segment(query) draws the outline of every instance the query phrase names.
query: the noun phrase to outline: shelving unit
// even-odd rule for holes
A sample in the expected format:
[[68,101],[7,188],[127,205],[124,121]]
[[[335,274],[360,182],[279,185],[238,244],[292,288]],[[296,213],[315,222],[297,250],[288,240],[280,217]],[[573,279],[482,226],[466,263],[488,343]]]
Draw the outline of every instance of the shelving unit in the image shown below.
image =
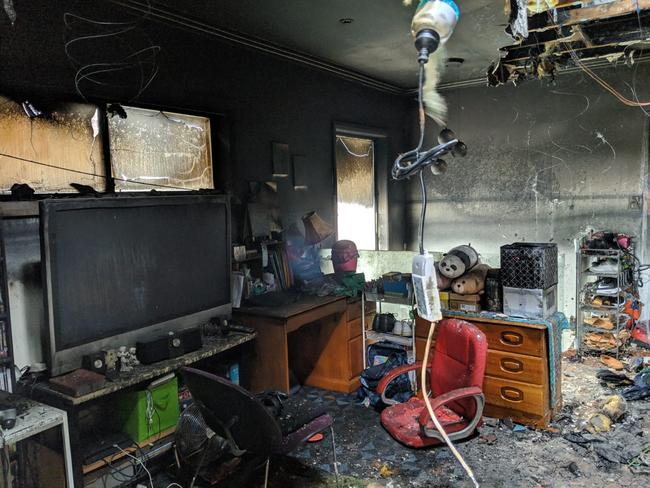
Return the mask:
[[[579,241],[576,241],[576,344],[579,352],[597,352],[615,354],[618,358],[621,346],[625,344],[627,339],[621,332],[625,330],[626,316],[624,312],[625,300],[625,293],[633,290],[635,283],[630,269],[629,256],[635,252],[632,248],[626,251],[615,249],[582,249]],[[607,294],[598,293],[597,284],[604,278],[616,279],[616,294]],[[616,271],[600,271],[592,269],[593,264],[599,261],[612,261],[616,267]],[[602,348],[585,344],[586,336],[602,339]],[[602,319],[602,324],[612,324],[612,328],[602,327],[586,321]],[[609,304],[592,303],[594,299],[609,300]],[[606,347],[609,342],[610,347]]]
[[4,240],[2,230],[2,219],[0,216],[0,390],[13,392],[15,387],[15,375],[14,366],[11,327],[8,293],[8,281],[4,245]]
[[[411,336],[401,336],[389,333],[379,333],[367,328],[366,321],[366,302],[373,302],[377,304],[377,313],[382,313],[382,305],[387,304],[398,305],[402,308],[406,308],[410,311],[414,305],[414,296],[400,297],[368,292],[362,293],[362,327],[363,345],[362,343],[364,369],[368,367],[366,354],[367,350],[368,341],[376,342],[381,341],[386,341],[408,347],[409,360],[415,361],[416,347],[415,321],[413,321],[412,327]],[[406,318],[410,319],[410,316],[397,318],[400,320]]]

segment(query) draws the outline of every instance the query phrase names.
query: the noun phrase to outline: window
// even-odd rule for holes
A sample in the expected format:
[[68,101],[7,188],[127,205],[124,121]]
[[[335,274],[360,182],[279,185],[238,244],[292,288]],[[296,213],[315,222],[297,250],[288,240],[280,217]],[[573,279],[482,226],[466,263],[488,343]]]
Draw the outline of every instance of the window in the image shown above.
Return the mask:
[[337,190],[337,223],[338,239],[345,239],[354,241],[358,249],[373,250],[377,249],[377,235],[375,191],[374,156],[374,141],[370,139],[337,135],[335,155]]
[[102,135],[99,129],[99,111],[97,106],[88,104],[60,104],[50,113],[43,117],[29,118],[20,104],[0,95],[0,192],[8,193],[14,183],[26,183],[38,193],[61,192],[77,192],[69,183],[77,183],[91,186],[98,191],[105,191],[105,166],[102,148]]
[[122,119],[118,115],[108,116],[108,122],[111,166],[117,191],[157,190],[192,190],[214,188],[211,154],[210,129],[209,118],[129,107],[124,107],[127,117]]

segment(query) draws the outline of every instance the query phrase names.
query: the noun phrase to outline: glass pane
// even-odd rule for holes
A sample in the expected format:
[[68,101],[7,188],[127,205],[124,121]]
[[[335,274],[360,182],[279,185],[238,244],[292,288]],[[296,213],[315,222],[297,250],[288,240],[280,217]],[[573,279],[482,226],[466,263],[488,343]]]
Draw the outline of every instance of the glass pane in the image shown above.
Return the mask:
[[125,119],[115,115],[108,115],[108,122],[112,172],[115,179],[115,187],[117,191],[130,191],[158,189],[163,190],[205,189],[214,187],[211,155],[209,118],[201,117],[129,107],[123,107],[128,115]]
[[[88,104],[62,104],[43,118],[29,118],[20,104],[0,95],[0,154],[0,192],[8,193],[14,183],[25,183],[38,192],[77,192],[69,185],[73,182],[91,186],[100,192],[105,189],[105,169],[102,148],[102,136],[99,132],[99,113],[96,106]],[[40,111],[45,109],[36,106]]]
[[336,141],[337,210],[338,238],[351,240],[355,242],[358,249],[376,249],[376,219],[374,191],[374,145],[372,140],[366,139],[342,136],[337,136]]

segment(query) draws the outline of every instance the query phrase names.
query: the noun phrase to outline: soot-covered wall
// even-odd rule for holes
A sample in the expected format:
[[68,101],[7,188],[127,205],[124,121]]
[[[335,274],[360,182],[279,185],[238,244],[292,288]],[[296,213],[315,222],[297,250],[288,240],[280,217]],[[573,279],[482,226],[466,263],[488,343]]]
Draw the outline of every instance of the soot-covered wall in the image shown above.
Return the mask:
[[[443,93],[449,105],[449,125],[467,145],[469,150],[466,158],[448,158],[449,169],[442,177],[426,173],[429,203],[427,209],[425,245],[429,250],[444,251],[458,244],[471,242],[492,266],[499,266],[499,246],[517,241],[558,243],[560,257],[559,307],[569,316],[574,314],[575,278],[574,240],[590,229],[628,232],[637,236],[641,254],[646,256],[644,211],[638,200],[644,193],[648,162],[646,144],[648,136],[647,116],[638,108],[627,108],[583,74],[561,75],[553,85],[530,81],[519,86],[464,88]],[[416,232],[421,204],[419,185],[414,181],[410,185],[407,208],[410,249],[416,249]],[[602,73],[612,83],[625,89],[622,79],[629,82],[633,71],[624,67]],[[643,65],[637,74],[639,90],[650,71]],[[428,139],[432,140],[435,130],[431,127]]]
[[[133,85],[101,87],[99,91],[87,84],[82,86],[93,103],[118,102],[183,112],[227,114],[231,160],[227,171],[216,170],[230,179],[225,184],[235,193],[234,207],[245,198],[247,180],[263,181],[272,179],[271,141],[288,143],[292,153],[306,156],[309,166],[307,191],[294,191],[291,178],[279,179],[280,200],[285,226],[308,211],[315,210],[326,220],[333,223],[336,214],[333,158],[334,144],[333,125],[337,122],[371,127],[385,132],[386,159],[392,160],[396,153],[403,150],[403,129],[410,103],[408,99],[366,87],[302,65],[153,21],[142,21],[137,26],[161,49],[156,59],[158,73],[143,94],[130,102],[134,89]],[[0,93],[22,100],[80,100],[74,86],[75,72],[63,50],[66,37],[63,14],[92,2],[34,0],[29,2],[15,2],[18,17],[12,27],[0,11]],[[37,336],[42,315],[42,300],[34,299],[24,266],[12,275],[12,321],[17,365],[21,367],[41,361],[40,342]],[[387,240],[392,248],[402,249],[404,241],[404,184],[389,182],[387,176],[378,184],[388,193],[389,227]],[[93,19],[124,20],[119,7],[109,2],[93,1],[91,12]],[[85,62],[105,60],[107,54],[100,41],[94,48],[83,51]],[[29,266],[38,266],[38,248],[26,258]],[[38,239],[38,224],[30,227],[29,239]],[[20,240],[23,229],[18,229],[13,235]],[[224,161],[215,160],[214,166],[224,165]],[[217,134],[226,134],[217,126]]]
[[[342,122],[380,129],[387,134],[387,157],[390,161],[403,147],[403,128],[409,100],[351,82],[312,68],[218,40],[212,37],[148,20],[139,23],[137,28],[161,49],[156,59],[158,73],[143,94],[129,102],[135,87],[97,87],[81,82],[86,94],[102,93],[99,101],[114,101],[171,110],[226,113],[231,127],[230,139],[232,161],[227,175],[232,178],[231,186],[237,195],[245,195],[247,180],[272,180],[271,141],[289,143],[291,153],[306,156],[310,166],[307,191],[294,191],[291,178],[278,179],[281,193],[280,201],[285,220],[290,222],[310,210],[316,210],[326,220],[334,223],[335,213],[333,158],[333,122]],[[89,4],[65,0],[58,2],[36,0],[16,3],[17,19],[14,27],[4,20],[0,26],[0,92],[37,101],[42,96],[78,99],[74,83],[76,71],[64,53],[64,44],[71,36],[64,26],[64,13],[69,12],[83,13],[97,20],[124,20],[122,8],[108,2],[92,2],[92,9],[78,10]],[[400,183],[389,182],[386,175],[378,186],[389,186],[391,221],[388,241],[392,247],[402,249],[404,240],[403,195]],[[99,62],[109,58],[104,51],[116,43],[107,39],[105,48],[100,41],[72,46],[79,49],[85,62]]]

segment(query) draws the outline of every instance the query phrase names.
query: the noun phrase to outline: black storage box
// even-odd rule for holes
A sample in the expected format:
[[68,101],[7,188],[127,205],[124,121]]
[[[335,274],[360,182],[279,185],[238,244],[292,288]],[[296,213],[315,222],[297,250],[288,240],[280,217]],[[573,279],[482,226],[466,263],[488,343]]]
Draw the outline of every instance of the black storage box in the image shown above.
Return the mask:
[[553,243],[516,243],[502,246],[500,251],[501,267],[501,280],[504,287],[527,289],[547,289],[558,283],[557,245]]

